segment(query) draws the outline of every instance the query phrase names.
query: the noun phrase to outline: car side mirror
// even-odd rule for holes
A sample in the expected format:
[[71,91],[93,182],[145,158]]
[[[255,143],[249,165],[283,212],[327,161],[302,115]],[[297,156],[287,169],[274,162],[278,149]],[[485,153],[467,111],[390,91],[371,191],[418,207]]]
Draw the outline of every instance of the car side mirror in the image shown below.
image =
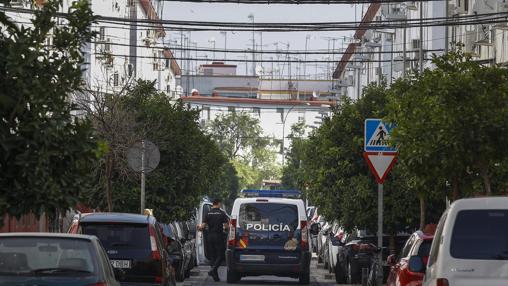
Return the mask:
[[125,271],[123,269],[119,268],[113,268],[113,272],[115,277],[117,280],[121,281],[125,280]]
[[388,266],[392,266],[396,264],[396,258],[394,254],[390,255],[387,258],[387,264]]
[[408,263],[408,267],[411,272],[422,273],[425,271],[425,263],[424,263],[422,258],[416,255],[415,256],[411,256]]

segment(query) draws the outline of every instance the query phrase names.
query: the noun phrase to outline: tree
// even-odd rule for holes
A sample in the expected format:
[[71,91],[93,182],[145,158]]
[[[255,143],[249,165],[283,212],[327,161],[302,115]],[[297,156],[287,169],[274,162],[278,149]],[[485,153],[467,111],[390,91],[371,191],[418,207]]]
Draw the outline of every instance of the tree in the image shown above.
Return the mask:
[[[41,9],[36,11],[30,25],[26,26],[19,26],[0,11],[0,93],[0,187],[0,209],[8,214],[18,216],[31,212],[37,214],[44,212],[51,214],[75,205],[79,196],[88,186],[88,166],[94,163],[97,149],[90,124],[86,119],[75,116],[77,108],[72,102],[72,94],[82,89],[82,74],[81,67],[83,63],[82,46],[94,36],[89,28],[94,18],[88,1],[78,0],[71,5],[67,14],[61,15],[57,13],[62,1],[47,1]],[[52,33],[53,45],[48,47],[45,42]],[[65,25],[57,24],[63,19]]]
[[454,199],[466,194],[482,192],[487,195],[492,194],[492,182],[497,186],[506,186],[507,176],[492,176],[507,168],[508,156],[504,150],[508,142],[508,82],[508,69],[497,66],[485,66],[475,61],[459,47],[448,54],[432,59],[436,69],[426,71],[420,75],[414,75],[396,82],[390,92],[389,114],[388,119],[398,124],[392,141],[398,146],[401,158],[411,173],[418,178],[422,196],[431,196],[429,189],[442,191],[447,183],[452,186]]
[[259,119],[255,118],[244,112],[237,113],[232,111],[232,113],[220,114],[208,124],[207,131],[219,147],[219,148],[232,163],[238,173],[240,188],[251,188],[259,187],[263,179],[276,178],[280,178],[280,167],[275,163],[275,153],[271,148],[271,140],[264,136],[260,124]]
[[[132,86],[128,86],[123,96],[113,96],[105,101],[108,105],[102,118],[116,120],[119,128],[111,130],[98,129],[98,136],[108,147],[109,152],[118,152],[110,155],[115,157],[111,178],[111,190],[113,211],[139,212],[140,185],[139,174],[130,170],[127,166],[125,151],[133,142],[145,139],[155,142],[160,151],[160,162],[158,167],[146,176],[146,207],[154,209],[157,217],[162,221],[181,220],[189,218],[204,195],[220,193],[220,188],[231,188],[235,183],[235,173],[230,170],[225,157],[208,135],[202,132],[198,124],[198,111],[189,108],[180,101],[175,102],[164,93],[157,91],[154,82],[138,80]],[[105,183],[97,177],[98,189],[87,198],[92,205],[104,206],[104,192],[100,191]],[[122,116],[129,125],[123,129]],[[100,168],[107,169],[108,165],[101,164]]]

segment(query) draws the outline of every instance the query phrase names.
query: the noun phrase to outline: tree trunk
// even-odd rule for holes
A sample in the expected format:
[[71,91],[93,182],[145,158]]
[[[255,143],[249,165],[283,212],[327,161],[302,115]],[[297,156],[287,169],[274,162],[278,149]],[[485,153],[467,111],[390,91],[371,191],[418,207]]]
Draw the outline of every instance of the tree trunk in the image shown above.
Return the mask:
[[482,178],[484,186],[485,195],[488,196],[490,196],[492,192],[491,189],[491,184],[488,168],[484,162],[481,162],[480,165],[480,174]]
[[420,213],[420,225],[419,229],[423,231],[424,230],[426,221],[425,222],[426,209],[425,211],[426,206],[425,202],[425,198],[423,194],[419,194],[418,197],[419,197]]
[[454,201],[459,199],[460,198],[460,194],[459,181],[456,177],[452,179],[452,191],[453,189],[452,200]]
[[107,157],[105,165],[106,169],[106,194],[107,202],[108,212],[112,212],[113,208],[112,197],[112,173],[114,162],[111,154],[108,154]]

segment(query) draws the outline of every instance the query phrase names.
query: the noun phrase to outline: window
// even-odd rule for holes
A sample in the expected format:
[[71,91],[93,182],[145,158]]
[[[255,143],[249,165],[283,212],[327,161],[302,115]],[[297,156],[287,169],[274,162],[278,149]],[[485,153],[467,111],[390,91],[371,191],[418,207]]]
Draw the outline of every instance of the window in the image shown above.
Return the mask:
[[118,72],[115,72],[113,75],[113,86],[117,87],[119,84],[119,76]]
[[508,260],[508,210],[464,210],[458,212],[453,229],[450,246],[450,253],[452,257],[460,259],[504,260]]
[[442,234],[445,222],[446,222],[447,214],[448,213],[444,213],[440,220],[435,233],[434,238],[434,242],[431,247],[429,259],[428,266],[432,266],[437,260],[437,258],[439,254],[439,250],[440,246],[442,243]]
[[253,231],[281,231],[285,229],[288,231],[295,231],[298,227],[298,213],[297,206],[292,204],[272,203],[265,204],[257,203],[245,203],[240,206],[239,215],[239,224],[242,229]]
[[26,276],[35,276],[32,271],[37,270],[41,270],[40,276],[48,273],[40,269],[63,268],[72,269],[77,271],[59,272],[58,275],[67,276],[89,276],[97,270],[95,252],[90,241],[79,239],[60,238],[54,237],[49,238],[41,237],[4,237],[0,239],[0,258],[2,262],[0,265],[0,273],[15,276],[21,275]]
[[82,225],[82,234],[93,235],[98,237],[106,250],[115,250],[108,253],[110,258],[145,258],[150,255],[151,251],[149,232],[147,224],[124,224],[120,223],[116,224],[102,223],[87,223]]
[[418,256],[424,258],[424,257],[428,257],[430,253],[430,249],[432,244],[432,240],[423,240],[420,245],[418,249]]
[[253,107],[252,109],[252,113],[259,117],[260,117],[261,109],[258,107]]
[[100,27],[99,30],[99,39],[100,41],[104,41],[105,39],[105,27]]
[[169,94],[171,93],[171,85],[168,84],[166,87],[166,91],[168,95]]
[[400,257],[401,258],[407,258],[409,255],[409,253],[413,245],[415,240],[415,236],[411,236],[411,237],[407,242],[401,252]]

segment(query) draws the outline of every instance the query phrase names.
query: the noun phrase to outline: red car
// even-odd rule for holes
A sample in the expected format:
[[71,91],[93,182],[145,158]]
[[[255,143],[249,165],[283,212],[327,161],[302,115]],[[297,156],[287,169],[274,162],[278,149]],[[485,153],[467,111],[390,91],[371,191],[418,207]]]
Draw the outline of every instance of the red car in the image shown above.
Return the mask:
[[419,230],[410,236],[400,254],[398,261],[395,255],[388,256],[387,261],[390,268],[390,272],[387,279],[387,286],[421,286],[422,284],[424,273],[410,272],[408,265],[409,259],[413,256],[421,256],[425,264],[427,263],[432,242],[434,235],[433,230],[423,232]]

